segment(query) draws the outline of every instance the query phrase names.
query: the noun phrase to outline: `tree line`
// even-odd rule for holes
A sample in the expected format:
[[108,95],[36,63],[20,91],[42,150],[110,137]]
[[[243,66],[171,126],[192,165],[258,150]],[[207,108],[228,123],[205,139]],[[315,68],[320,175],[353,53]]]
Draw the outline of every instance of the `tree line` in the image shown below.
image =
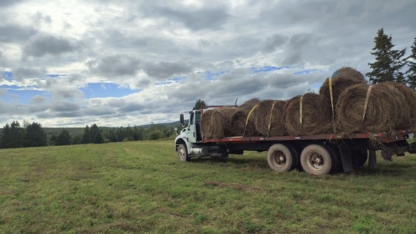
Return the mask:
[[402,83],[416,91],[416,37],[411,48],[410,56],[405,57],[406,52],[406,48],[399,50],[393,49],[392,37],[385,34],[383,28],[378,30],[377,35],[374,39],[375,45],[371,54],[375,56],[375,63],[368,63],[368,64],[372,70],[365,75],[369,78],[370,82],[374,84],[389,81]]
[[63,128],[59,133],[55,133],[48,137],[47,134],[41,124],[33,122],[33,123],[24,122],[23,128],[21,127],[18,121],[14,121],[9,124],[7,123],[0,132],[0,148],[18,148],[23,147],[56,146],[78,144],[98,144],[112,142],[134,141],[147,140],[155,140],[172,137],[172,136],[176,135],[173,126],[167,126],[159,124],[153,124],[147,127],[139,126],[129,127],[119,127],[115,128],[105,127],[99,127],[95,124],[85,127],[82,134],[72,134],[67,129]]

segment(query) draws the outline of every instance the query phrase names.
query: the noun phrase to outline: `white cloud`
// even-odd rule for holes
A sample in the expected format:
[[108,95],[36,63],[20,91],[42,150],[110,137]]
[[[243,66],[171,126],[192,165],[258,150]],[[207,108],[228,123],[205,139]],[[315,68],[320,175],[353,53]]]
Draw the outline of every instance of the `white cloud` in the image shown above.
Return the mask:
[[[313,90],[337,69],[343,66],[351,66],[364,73],[369,71],[368,63],[375,60],[370,53],[377,30],[383,27],[386,33],[392,37],[397,49],[409,48],[413,43],[416,26],[410,19],[414,18],[415,6],[412,0],[394,1],[332,1],[328,0],[310,1],[167,1],[122,0],[68,1],[22,0],[18,1],[0,1],[0,9],[4,14],[0,15],[0,73],[7,69],[13,72],[14,80],[0,78],[0,126],[17,118],[40,122],[44,126],[83,126],[94,123],[107,126],[134,125],[172,121],[176,120],[179,112],[188,110],[199,98],[210,104],[233,104],[237,97],[240,103],[254,97],[265,99],[288,99],[309,90]],[[117,89],[105,90],[109,97],[91,98],[86,91],[91,83],[104,83],[131,89],[129,93],[114,98]],[[262,67],[284,67],[261,72]],[[293,75],[304,70],[316,71],[308,74]],[[22,95],[22,90],[40,91],[33,93]],[[10,87],[21,90],[14,94]]]

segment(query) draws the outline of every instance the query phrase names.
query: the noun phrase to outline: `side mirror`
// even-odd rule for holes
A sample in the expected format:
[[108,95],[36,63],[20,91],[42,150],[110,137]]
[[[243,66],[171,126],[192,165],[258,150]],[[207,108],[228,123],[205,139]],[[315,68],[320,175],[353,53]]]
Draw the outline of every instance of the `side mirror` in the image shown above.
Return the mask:
[[184,124],[184,115],[182,114],[180,114],[180,122],[183,128]]

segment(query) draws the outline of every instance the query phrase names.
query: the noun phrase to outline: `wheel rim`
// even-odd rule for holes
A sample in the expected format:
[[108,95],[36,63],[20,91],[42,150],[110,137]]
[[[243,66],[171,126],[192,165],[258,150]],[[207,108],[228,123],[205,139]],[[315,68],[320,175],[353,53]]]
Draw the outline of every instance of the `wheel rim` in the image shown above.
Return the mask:
[[283,153],[279,151],[280,152],[275,152],[273,155],[273,164],[277,167],[281,168],[285,166],[287,161],[286,162],[286,157]]
[[311,154],[309,158],[308,163],[313,169],[318,170],[322,169],[325,162],[323,156],[318,153],[315,152]]
[[186,153],[184,148],[182,147],[181,146],[178,150],[178,154],[179,158],[181,161],[185,161],[186,157]]

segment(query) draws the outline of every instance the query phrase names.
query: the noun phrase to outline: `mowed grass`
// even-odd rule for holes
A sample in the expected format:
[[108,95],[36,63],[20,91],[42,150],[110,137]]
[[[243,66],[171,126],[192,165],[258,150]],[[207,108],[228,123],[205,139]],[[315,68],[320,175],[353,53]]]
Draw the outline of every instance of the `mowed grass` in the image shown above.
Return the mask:
[[112,143],[99,145],[82,145],[55,147],[10,149],[0,150],[0,233],[416,233],[416,156],[395,157],[393,162],[385,162],[379,159],[379,166],[374,169],[364,168],[357,172],[316,177],[298,171],[282,174],[269,170],[264,153],[251,152],[241,156],[232,155],[226,160],[212,160],[208,158],[193,159],[190,163],[179,163],[172,141]]

